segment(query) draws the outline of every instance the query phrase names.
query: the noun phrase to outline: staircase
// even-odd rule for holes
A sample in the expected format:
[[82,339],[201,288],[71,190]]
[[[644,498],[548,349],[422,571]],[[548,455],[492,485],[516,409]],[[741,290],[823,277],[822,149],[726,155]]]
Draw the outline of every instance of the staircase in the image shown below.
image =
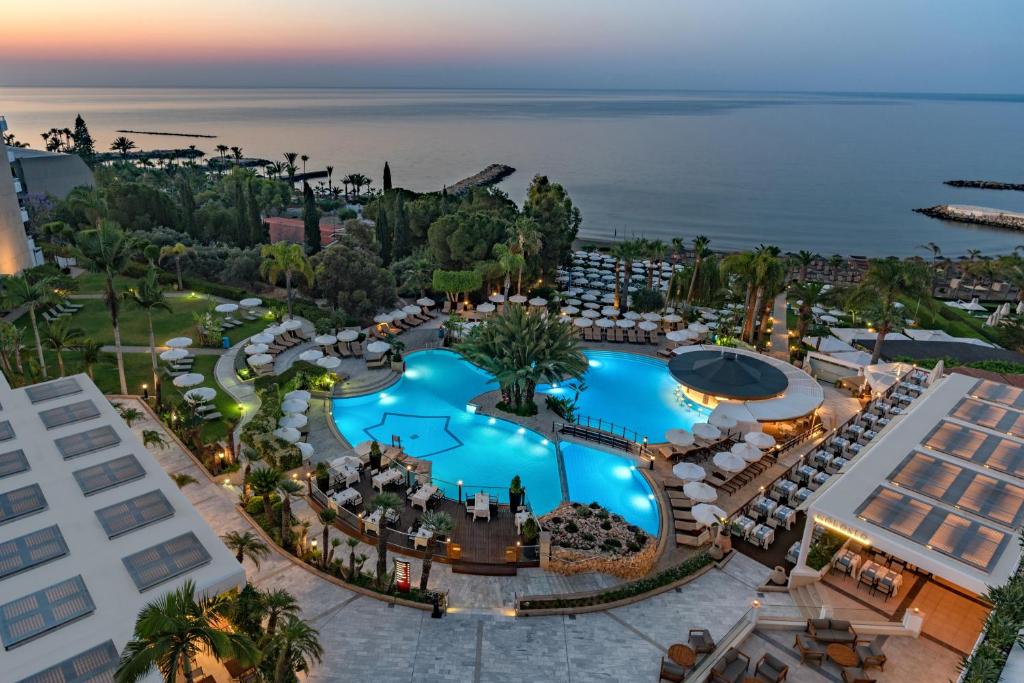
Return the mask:
[[790,595],[801,615],[805,618],[810,619],[819,617],[823,600],[818,590],[816,583],[810,583],[790,590]]
[[391,369],[381,372],[375,372],[357,377],[335,385],[334,390],[334,398],[340,398],[357,396],[376,392],[393,384],[401,375]]

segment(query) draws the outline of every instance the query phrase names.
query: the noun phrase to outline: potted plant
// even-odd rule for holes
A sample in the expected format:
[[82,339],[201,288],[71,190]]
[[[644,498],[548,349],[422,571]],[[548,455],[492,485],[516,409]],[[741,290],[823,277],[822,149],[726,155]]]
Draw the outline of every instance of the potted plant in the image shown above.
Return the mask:
[[369,462],[371,470],[379,470],[381,465],[382,453],[378,442],[373,441],[370,448],[369,455]]
[[396,372],[402,373],[404,370],[404,360],[401,352],[404,350],[404,342],[392,342],[392,347],[390,353],[389,351],[391,369]]
[[522,532],[523,539],[526,545],[532,545],[535,543],[540,531],[539,526],[535,518],[531,516],[526,519],[522,526]]
[[327,465],[323,461],[316,464],[316,472],[315,474],[317,486],[321,492],[325,492],[329,489],[329,474]]
[[715,535],[714,546],[720,550],[723,554],[727,554],[732,548],[732,541],[731,539],[734,529],[738,530],[738,525],[730,521],[726,521],[721,525],[715,525]]
[[509,503],[511,512],[516,513],[523,502],[524,496],[524,492],[519,475],[515,475],[510,482],[509,491]]

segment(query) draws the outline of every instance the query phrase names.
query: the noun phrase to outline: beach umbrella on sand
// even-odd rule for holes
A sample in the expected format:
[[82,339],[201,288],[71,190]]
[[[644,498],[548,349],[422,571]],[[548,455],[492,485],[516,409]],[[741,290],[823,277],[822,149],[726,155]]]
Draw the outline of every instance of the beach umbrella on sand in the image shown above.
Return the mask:
[[302,414],[291,414],[280,417],[278,421],[278,427],[300,429],[306,426],[308,422],[308,418]]
[[295,446],[298,448],[303,459],[307,459],[311,457],[315,454],[315,449],[311,443],[305,442],[295,442]]
[[171,348],[184,348],[188,347],[192,345],[192,339],[185,337],[177,337],[166,341],[164,345]]
[[648,321],[642,321],[638,323],[639,329],[646,331],[654,331],[658,329],[658,324],[654,322]]
[[489,303],[485,302],[477,306],[476,310],[481,313],[490,313],[495,310],[495,306],[493,303]]
[[197,373],[188,373],[174,378],[173,382],[174,386],[181,388],[192,387],[201,384],[204,380],[204,375]]
[[311,392],[304,390],[294,390],[284,395],[284,400],[295,400],[308,401],[311,397]]
[[716,501],[718,497],[716,489],[700,481],[691,481],[684,484],[683,489],[684,494],[689,498],[700,503],[711,503]]
[[635,321],[627,319],[623,319],[615,322],[617,327],[626,329],[634,327],[636,325]]
[[522,304],[527,301],[527,297],[517,294],[518,295],[513,295],[508,298],[509,303]]
[[249,309],[258,307],[263,304],[262,299],[254,297],[246,298],[239,301],[239,304],[241,307]]
[[343,330],[338,333],[336,337],[338,341],[343,342],[351,342],[356,340],[359,336],[359,332],[356,330]]
[[341,362],[340,358],[332,356],[326,356],[318,359],[316,362],[317,366],[327,370],[333,370],[340,366]]
[[502,294],[496,293],[488,297],[489,301],[496,304],[502,303],[505,301],[505,297]]
[[773,447],[776,443],[776,439],[769,434],[762,432],[752,432],[745,434],[744,441],[760,449],[765,450]]
[[595,325],[602,328],[610,328],[615,326],[615,322],[609,318],[600,318],[595,321]]
[[683,447],[693,445],[694,441],[694,437],[692,433],[684,429],[680,429],[670,429],[665,432],[665,439],[669,443]]
[[697,464],[688,462],[681,462],[673,466],[672,472],[674,476],[685,481],[690,482],[703,481],[706,476],[705,470]]
[[324,357],[323,352],[318,349],[309,349],[298,355],[299,360],[311,363],[315,362]]
[[535,307],[539,307],[546,306],[548,302],[545,298],[539,297],[536,297],[529,299],[529,305]]
[[263,343],[258,343],[256,344],[251,344],[247,345],[244,349],[244,353],[247,355],[251,355],[266,354],[269,348],[267,344]]
[[254,344],[271,344],[274,340],[274,335],[266,332],[262,332],[252,336],[249,341]]
[[706,422],[699,422],[694,424],[691,430],[695,437],[707,440],[713,440],[721,437],[721,432],[717,427]]
[[259,367],[267,365],[273,362],[273,357],[270,355],[265,353],[263,354],[255,354],[248,357],[247,361],[250,366],[255,367]]
[[417,299],[415,303],[420,306],[427,307],[432,307],[436,305],[436,303],[434,300],[427,297],[422,297],[424,298]]
[[573,319],[573,325],[580,328],[585,328],[589,327],[593,325],[593,320],[589,318],[585,317]]
[[714,455],[713,460],[714,464],[719,468],[728,472],[740,472],[746,468],[747,462],[739,456],[730,452],[719,452]]
[[301,435],[297,429],[286,427],[280,427],[272,432],[275,437],[289,443],[294,443],[299,441]]
[[231,303],[224,303],[216,306],[214,310],[218,313],[224,314],[228,314],[233,313],[237,311],[239,307],[237,304]]
[[745,442],[740,442],[733,445],[730,452],[740,457],[745,461],[749,463],[756,462],[762,458],[763,454],[761,450],[750,444]]
[[199,387],[190,390],[184,394],[184,398],[191,403],[203,403],[212,400],[216,395],[216,390],[209,387]]
[[286,414],[301,413],[305,413],[308,409],[308,402],[303,400],[295,399],[287,399],[281,405],[282,412]]
[[705,503],[699,503],[693,506],[691,513],[695,520],[699,523],[705,526],[711,526],[715,524],[720,524],[727,516],[726,512],[718,506]]
[[189,352],[182,348],[173,348],[159,354],[161,359],[168,362],[174,362],[188,357]]
[[375,341],[367,345],[366,350],[371,353],[377,354],[378,353],[383,353],[387,352],[390,348],[390,344],[386,342],[382,341]]

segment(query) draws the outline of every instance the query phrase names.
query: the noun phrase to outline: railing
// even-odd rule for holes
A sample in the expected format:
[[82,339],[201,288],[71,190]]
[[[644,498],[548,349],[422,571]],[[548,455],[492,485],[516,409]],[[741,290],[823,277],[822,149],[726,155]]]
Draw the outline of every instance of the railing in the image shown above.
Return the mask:
[[601,418],[594,418],[587,416],[578,416],[575,422],[552,422],[552,432],[570,435],[589,441],[600,443],[604,445],[631,453],[642,454],[646,448],[647,438],[636,431]]

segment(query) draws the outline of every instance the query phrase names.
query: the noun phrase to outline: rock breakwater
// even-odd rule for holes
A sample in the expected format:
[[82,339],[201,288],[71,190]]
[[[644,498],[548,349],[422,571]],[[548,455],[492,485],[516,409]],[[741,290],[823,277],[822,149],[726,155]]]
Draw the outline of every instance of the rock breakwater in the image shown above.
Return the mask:
[[932,207],[912,209],[916,212],[933,218],[971,224],[989,226],[1024,231],[1024,213],[1004,211],[998,209],[982,207],[957,205],[937,205]]

